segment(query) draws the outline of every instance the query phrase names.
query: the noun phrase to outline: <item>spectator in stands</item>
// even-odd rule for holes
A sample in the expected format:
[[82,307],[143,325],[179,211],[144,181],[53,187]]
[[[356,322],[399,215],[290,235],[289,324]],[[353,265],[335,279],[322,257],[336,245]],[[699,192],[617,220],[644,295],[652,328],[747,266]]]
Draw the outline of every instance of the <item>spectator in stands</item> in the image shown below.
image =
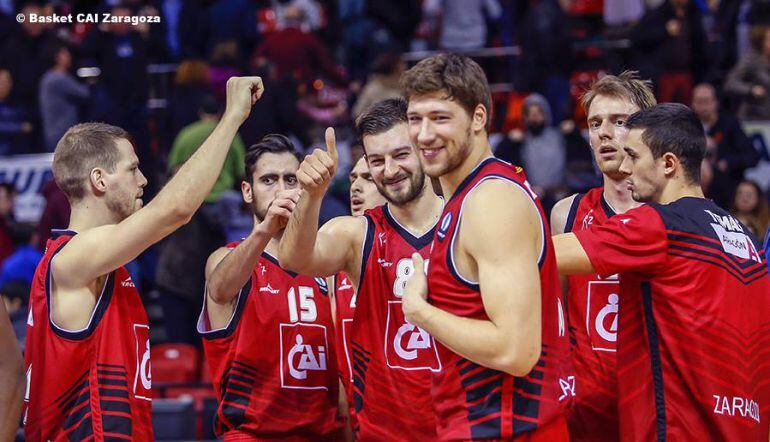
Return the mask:
[[738,97],[740,101],[738,113],[739,118],[749,120],[755,119],[760,120],[770,120],[770,26],[763,25],[752,27],[750,34],[751,49],[740,59],[728,76],[724,86],[725,93]]
[[208,41],[207,48],[208,54],[212,54],[215,47],[222,42],[235,41],[239,52],[236,56],[238,60],[244,58],[250,54],[258,37],[255,2],[248,0],[219,0],[214,2],[206,2],[209,6],[205,14],[207,19]]
[[16,189],[14,184],[5,182],[7,183],[0,183],[0,266],[6,258],[12,254],[14,249],[13,238],[13,230],[16,223],[14,217],[14,206],[16,195]]
[[225,100],[226,85],[227,81],[230,77],[242,75],[242,69],[239,60],[239,46],[237,40],[229,40],[220,42],[216,45],[211,53],[209,71],[211,86],[217,97],[222,100]]
[[10,101],[10,97],[13,87],[13,80],[10,71],[6,69],[0,69],[0,157],[2,156],[23,153],[27,151],[25,144],[30,139],[26,135],[30,133],[33,129],[32,124],[29,120],[29,116],[23,107],[14,104]]
[[770,209],[768,206],[768,202],[762,190],[757,183],[749,180],[744,180],[738,186],[734,199],[730,208],[732,214],[748,227],[759,239],[770,225]]
[[553,205],[555,196],[563,184],[566,166],[566,143],[564,135],[559,128],[553,126],[550,107],[547,101],[541,94],[531,94],[524,100],[522,112],[525,131],[514,130],[501,142],[496,151],[496,155],[500,158],[511,163],[523,166],[527,174],[529,183],[533,186],[533,190],[542,198],[545,206]]
[[303,11],[297,7],[287,7],[284,12],[285,28],[269,36],[256,50],[254,55],[253,64],[258,67],[263,66],[266,61],[275,66],[277,77],[290,76],[299,84],[310,84],[321,75],[336,83],[344,83],[346,79],[341,69],[335,65],[322,43],[316,36],[301,29],[303,18]]
[[[225,242],[224,222],[221,218],[223,212],[217,204],[222,193],[240,183],[244,173],[245,148],[240,136],[235,136],[221,172],[205,202],[188,223],[167,238],[160,251],[156,277],[156,282],[161,293],[160,300],[166,322],[166,330],[169,341],[201,345],[196,330],[197,317],[200,310],[200,297],[204,289],[204,267],[208,255]],[[200,120],[182,130],[174,142],[168,161],[170,170],[173,174],[198,148],[214,129],[220,117],[222,107],[213,95],[203,99],[200,109]]]
[[0,285],[0,297],[5,306],[7,312],[20,350],[24,352],[25,347],[26,329],[28,316],[27,307],[30,284],[16,280]]
[[552,110],[553,121],[557,123],[567,118],[568,113],[570,87],[569,80],[573,66],[569,20],[558,0],[541,0],[526,14],[521,33],[522,60],[521,61],[523,89],[537,92],[546,97]]
[[174,85],[169,106],[169,114],[172,138],[176,136],[182,128],[198,120],[198,113],[203,98],[212,91],[211,84],[211,78],[208,65],[205,61],[197,59],[185,60],[179,65],[175,75]]
[[758,153],[742,129],[738,120],[728,112],[720,110],[718,97],[713,86],[707,83],[703,83],[696,86],[693,91],[693,100],[691,106],[703,124],[707,139],[708,158],[712,163],[714,175],[708,194],[720,207],[728,207],[738,184],[743,178],[745,170],[756,165],[760,158]]
[[388,98],[396,98],[402,96],[402,92],[399,85],[399,80],[401,75],[405,69],[405,64],[398,53],[388,52],[377,57],[372,66],[371,73],[357,100],[352,109],[352,117],[356,117],[375,103]]
[[70,50],[64,45],[57,45],[49,48],[48,57],[50,64],[50,68],[42,77],[39,89],[39,101],[44,137],[44,147],[47,152],[53,152],[59,140],[69,128],[79,122],[79,107],[89,99],[89,87],[78,82],[70,72],[72,65],[72,56]]
[[450,50],[456,50],[477,49],[485,47],[487,43],[487,23],[499,20],[502,13],[502,7],[497,0],[431,0],[440,10],[441,18],[439,45],[441,49]]
[[366,1],[366,15],[372,19],[375,27],[372,37],[374,44],[372,48],[377,54],[388,51],[405,52],[409,50],[409,46],[422,17],[422,8],[420,0],[392,0],[388,1]]
[[706,66],[705,49],[706,38],[702,21],[702,16],[696,4],[691,0],[666,0],[660,6],[647,12],[631,33],[632,44],[637,50],[637,63],[643,75],[652,77],[658,88],[657,98],[659,102],[677,102],[690,104],[693,85],[697,82]]
[[70,214],[70,206],[65,194],[60,189],[52,178],[43,187],[42,193],[46,202],[41,216],[38,222],[34,242],[38,250],[44,250],[47,241],[51,235],[51,230],[56,229],[66,229],[69,224]]
[[155,0],[155,8],[159,11],[162,23],[150,25],[160,28],[168,53],[168,57],[172,62],[188,58],[198,58],[204,56],[207,31],[203,5],[201,0]]
[[314,32],[320,30],[323,24],[323,11],[321,6],[317,1],[311,0],[270,0],[271,5],[275,11],[279,29],[286,27],[287,23],[285,13],[288,8],[296,8],[302,11],[302,15],[303,21],[300,27],[307,32]]

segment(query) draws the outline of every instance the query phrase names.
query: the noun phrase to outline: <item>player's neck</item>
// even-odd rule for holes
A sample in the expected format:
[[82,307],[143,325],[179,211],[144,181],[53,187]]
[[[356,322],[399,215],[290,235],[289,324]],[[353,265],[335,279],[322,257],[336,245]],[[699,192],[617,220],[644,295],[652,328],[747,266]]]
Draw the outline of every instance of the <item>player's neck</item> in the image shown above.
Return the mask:
[[657,202],[661,204],[668,204],[676,201],[682,198],[688,197],[705,198],[704,194],[699,184],[693,184],[684,180],[671,180],[661,193],[658,201]]
[[485,159],[493,156],[492,150],[486,137],[485,137],[477,143],[479,144],[473,146],[470,153],[461,164],[459,167],[439,177],[444,197],[447,200],[452,197],[458,187],[469,174]]
[[420,236],[433,227],[436,223],[443,209],[443,200],[434,193],[427,177],[426,176],[425,187],[422,194],[409,203],[402,205],[397,205],[388,203],[388,208],[395,219],[405,228],[411,233],[416,236]]
[[604,176],[603,195],[606,201],[614,211],[614,212],[619,214],[641,205],[642,204],[632,199],[632,194],[628,188],[628,184],[625,178],[615,179],[605,174]]
[[93,201],[82,201],[71,206],[71,212],[68,230],[79,232],[104,225],[115,224],[119,222],[111,212],[104,207],[96,205]]

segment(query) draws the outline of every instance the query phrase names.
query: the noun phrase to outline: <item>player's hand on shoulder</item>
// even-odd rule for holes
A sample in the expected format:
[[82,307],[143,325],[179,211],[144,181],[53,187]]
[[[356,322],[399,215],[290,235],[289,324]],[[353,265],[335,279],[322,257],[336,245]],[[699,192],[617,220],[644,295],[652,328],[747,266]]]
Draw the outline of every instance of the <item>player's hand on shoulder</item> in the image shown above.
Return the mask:
[[413,253],[412,258],[414,269],[406,284],[403,294],[402,303],[402,307],[405,318],[409,323],[420,326],[420,314],[423,308],[427,303],[428,288],[425,267],[425,261],[419,253]]
[[302,188],[312,196],[318,197],[322,197],[328,188],[336,173],[338,165],[338,155],[336,145],[336,140],[334,129],[330,127],[327,128],[325,136],[327,150],[316,149],[302,161],[297,176]]
[[302,189],[290,189],[286,190],[278,191],[274,200],[270,205],[264,220],[258,226],[263,229],[272,236],[276,234],[281,230],[285,228],[288,221],[300,198]]
[[226,86],[226,108],[223,119],[232,119],[240,125],[244,122],[249,115],[252,107],[259,99],[262,95],[264,91],[263,83],[261,78],[256,76],[248,76],[246,77],[232,77],[228,79]]

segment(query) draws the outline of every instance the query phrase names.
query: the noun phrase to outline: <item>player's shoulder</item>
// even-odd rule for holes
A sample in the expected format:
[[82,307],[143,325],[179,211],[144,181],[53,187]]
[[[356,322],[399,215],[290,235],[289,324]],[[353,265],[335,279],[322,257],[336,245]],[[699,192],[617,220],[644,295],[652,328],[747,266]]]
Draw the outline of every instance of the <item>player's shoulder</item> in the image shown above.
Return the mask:
[[576,193],[558,201],[552,208],[550,218],[550,223],[553,235],[565,233],[567,229],[568,220],[571,212],[573,212],[583,196],[581,193]]

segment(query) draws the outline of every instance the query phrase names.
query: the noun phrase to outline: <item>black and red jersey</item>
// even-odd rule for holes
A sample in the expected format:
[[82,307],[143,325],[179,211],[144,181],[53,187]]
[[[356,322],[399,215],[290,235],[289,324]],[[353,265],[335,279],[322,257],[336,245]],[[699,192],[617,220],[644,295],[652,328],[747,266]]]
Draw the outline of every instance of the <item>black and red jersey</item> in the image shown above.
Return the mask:
[[346,386],[350,387],[352,380],[352,361],[350,349],[350,332],[356,305],[356,291],[349,277],[343,272],[339,272],[333,277],[335,292],[335,298],[336,316],[335,321],[336,333],[337,363],[340,374]]
[[[282,269],[274,257],[264,252],[247,283],[239,292],[232,317],[228,325],[221,329],[211,330],[205,306],[197,326],[202,335],[206,360],[209,365],[219,405],[215,420],[215,433],[226,440],[279,438],[283,440],[323,440],[336,438],[342,425],[338,418],[339,382],[336,362],[331,307],[325,280],[296,274]],[[227,246],[234,249],[237,242]]]
[[433,234],[433,228],[419,237],[414,236],[393,217],[386,204],[366,211],[367,231],[363,248],[361,273],[354,319],[351,330],[351,341],[353,364],[354,403],[357,423],[356,436],[358,441],[401,440],[413,440],[428,441],[436,439],[435,422],[430,394],[431,372],[440,370],[435,341],[427,332],[405,321],[400,300],[406,283],[413,270],[412,254],[418,252],[427,258]]
[[51,316],[51,263],[57,254],[76,233],[71,231],[54,231],[53,238],[48,240],[44,256],[37,268],[31,288],[25,358],[28,386],[25,402],[25,436],[27,441],[121,440],[152,441],[150,348],[148,320],[141,299],[127,270],[121,267],[107,275],[103,288],[87,326],[80,330],[66,330],[56,325]]
[[687,197],[666,205],[649,204],[614,217],[603,225],[575,232],[597,272],[604,275],[620,273],[620,320],[618,330],[618,374],[620,434],[622,440],[767,440],[770,417],[770,326],[770,286],[764,254],[753,234],[733,216],[706,199]]
[[[617,363],[616,359],[620,280],[616,274],[605,277],[594,274],[568,276],[569,289],[567,295],[570,340],[572,344],[572,357],[576,380],[576,396],[566,412],[571,439],[577,441],[618,441],[617,380]],[[575,196],[569,211],[565,227],[565,233],[587,229],[592,226],[602,225],[616,213],[605,199],[603,188],[599,187]]]
[[[538,212],[543,241],[539,260],[542,309],[542,352],[536,366],[527,376],[517,377],[473,363],[438,342],[441,371],[434,373],[432,393],[438,426],[438,435],[443,440],[494,439],[567,440],[566,427],[563,408],[574,392],[575,380],[571,372],[570,350],[566,330],[566,320],[553,247],[546,218],[538,199],[530,188],[522,169],[494,158],[488,158],[478,165],[460,185],[446,204],[435,235],[428,268],[428,285],[429,301],[436,307],[458,316],[488,321],[478,282],[468,280],[459,274],[454,264],[453,249],[465,199],[478,185],[487,180],[502,180],[520,189],[530,198]],[[516,226],[511,226],[511,234],[515,235]]]

